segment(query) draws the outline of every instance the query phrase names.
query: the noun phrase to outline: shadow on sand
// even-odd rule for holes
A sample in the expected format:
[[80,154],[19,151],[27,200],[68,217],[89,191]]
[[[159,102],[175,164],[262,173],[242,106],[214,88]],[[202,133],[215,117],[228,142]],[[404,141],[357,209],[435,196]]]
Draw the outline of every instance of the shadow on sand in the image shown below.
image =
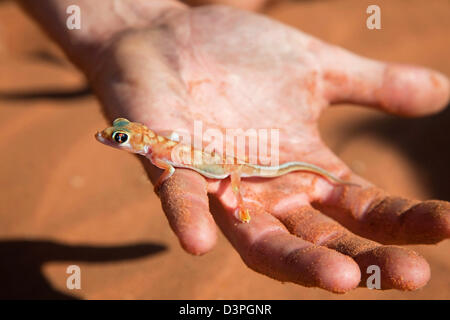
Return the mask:
[[92,94],[92,90],[86,86],[77,89],[71,90],[57,90],[57,89],[30,91],[20,91],[4,92],[0,92],[0,100],[15,101],[23,101],[43,99],[64,100],[82,98],[86,97]]
[[[20,239],[10,240],[2,239],[0,242],[0,299],[80,299],[83,297],[72,296],[54,289],[42,272],[43,265],[48,262],[62,262],[67,261],[68,265],[80,262],[90,262],[99,263],[129,260],[154,255],[166,250],[165,246],[151,243],[147,243],[119,246],[101,246],[101,247],[82,245],[66,245],[51,241],[39,240],[24,240]],[[69,276],[67,273],[63,276]]]
[[416,167],[421,176],[426,178],[422,182],[430,192],[431,198],[450,201],[450,105],[446,110],[436,115],[420,118],[411,118],[407,119],[391,116],[386,116],[376,119],[371,119],[360,123],[349,129],[347,133],[349,139],[353,136],[364,134],[369,134],[377,137],[384,142],[392,145],[406,156]]

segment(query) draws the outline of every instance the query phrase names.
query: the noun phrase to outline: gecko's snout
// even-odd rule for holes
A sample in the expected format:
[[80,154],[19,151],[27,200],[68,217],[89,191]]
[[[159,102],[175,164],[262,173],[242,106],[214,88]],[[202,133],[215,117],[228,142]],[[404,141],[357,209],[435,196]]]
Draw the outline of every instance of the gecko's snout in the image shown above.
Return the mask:
[[101,137],[102,139],[101,133],[97,131],[95,135],[94,136],[96,139],[100,141]]
[[102,134],[102,132],[98,132],[93,136],[97,139],[96,140],[102,143],[105,143],[106,139],[105,138]]

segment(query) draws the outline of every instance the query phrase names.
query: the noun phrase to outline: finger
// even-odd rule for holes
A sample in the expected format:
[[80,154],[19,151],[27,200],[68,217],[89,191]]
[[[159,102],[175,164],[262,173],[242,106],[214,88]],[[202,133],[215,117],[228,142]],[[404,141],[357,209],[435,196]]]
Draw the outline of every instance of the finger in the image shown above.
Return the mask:
[[434,200],[422,201],[412,200],[389,195],[380,189],[371,186],[365,187],[341,186],[334,189],[327,199],[318,204],[318,209],[335,219],[355,233],[385,244],[431,244],[450,238],[450,202]]
[[335,221],[324,215],[319,211],[309,206],[302,206],[302,207],[281,213],[277,213],[277,217],[287,228],[292,233],[302,238],[315,244],[329,248],[351,257],[357,262],[360,268],[362,277],[361,286],[366,286],[366,279],[373,273],[368,271],[368,267],[375,265],[380,268],[381,289],[415,290],[425,285],[428,281],[430,277],[430,271],[429,266],[425,260],[414,252],[400,247],[388,246],[382,246],[377,243],[357,236],[349,232]]
[[251,223],[240,223],[231,208],[224,208],[217,199],[211,199],[212,211],[215,215],[215,219],[226,236],[240,255],[247,266],[256,271],[278,280],[292,282],[309,287],[319,287],[337,293],[343,293],[356,287],[360,280],[360,272],[356,263],[350,258],[333,250],[318,246],[290,234],[282,224],[272,215],[257,210],[257,208],[249,207],[251,214]]
[[[200,255],[206,253],[214,247],[217,237],[215,223],[209,211],[206,181],[198,174],[190,170],[176,169],[175,173],[163,183],[160,189],[160,197],[163,209],[166,215],[172,229],[178,238],[182,247],[188,252],[195,255]],[[142,158],[142,161],[148,173],[151,180],[155,182],[162,171],[155,167],[146,159]]]
[[437,112],[443,109],[449,101],[450,85],[448,78],[442,74],[428,69],[414,66],[391,63],[384,63],[360,57],[340,48],[327,46],[328,50],[322,50],[320,55],[323,69],[324,91],[326,97],[332,103],[346,102],[362,104],[373,106],[386,112],[403,116],[420,116]]

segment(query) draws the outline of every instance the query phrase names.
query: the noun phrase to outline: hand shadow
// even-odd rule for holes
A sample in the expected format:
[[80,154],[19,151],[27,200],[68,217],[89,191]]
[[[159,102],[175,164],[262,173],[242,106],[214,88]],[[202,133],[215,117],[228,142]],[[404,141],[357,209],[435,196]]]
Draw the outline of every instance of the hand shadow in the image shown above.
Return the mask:
[[[119,246],[108,246],[100,247],[81,245],[67,245],[45,240],[34,240],[18,239],[12,240],[0,239],[0,299],[79,299],[83,297],[72,296],[54,289],[51,284],[45,277],[42,272],[42,266],[47,262],[66,261],[70,264],[76,264],[76,261],[85,262],[95,262],[99,263],[106,262],[120,261],[150,256],[166,250],[165,246],[151,243],[147,243]],[[64,274],[68,277],[70,274]]]
[[45,90],[41,89],[37,90],[19,91],[0,92],[0,100],[15,101],[37,100],[41,99],[62,100],[66,100],[82,98],[92,95],[91,89],[87,86],[82,87],[70,90],[53,89],[49,89]]
[[346,135],[343,141],[351,140],[351,136],[358,136],[364,134],[369,134],[374,136],[388,144],[394,145],[395,148],[406,155],[409,160],[417,167],[418,176],[423,178],[421,183],[425,184],[427,188],[430,192],[430,196],[435,199],[450,201],[450,171],[449,167],[450,161],[450,104],[444,111],[432,116],[420,118],[402,118],[384,115],[376,119],[369,119],[349,128],[346,131]]

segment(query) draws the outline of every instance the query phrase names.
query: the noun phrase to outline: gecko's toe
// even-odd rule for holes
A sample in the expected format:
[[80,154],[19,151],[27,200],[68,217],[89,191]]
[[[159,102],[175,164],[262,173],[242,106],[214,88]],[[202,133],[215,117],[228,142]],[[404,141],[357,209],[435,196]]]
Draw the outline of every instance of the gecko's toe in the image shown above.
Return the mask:
[[239,220],[243,223],[249,223],[251,219],[248,209],[244,209],[238,208],[238,212]]

